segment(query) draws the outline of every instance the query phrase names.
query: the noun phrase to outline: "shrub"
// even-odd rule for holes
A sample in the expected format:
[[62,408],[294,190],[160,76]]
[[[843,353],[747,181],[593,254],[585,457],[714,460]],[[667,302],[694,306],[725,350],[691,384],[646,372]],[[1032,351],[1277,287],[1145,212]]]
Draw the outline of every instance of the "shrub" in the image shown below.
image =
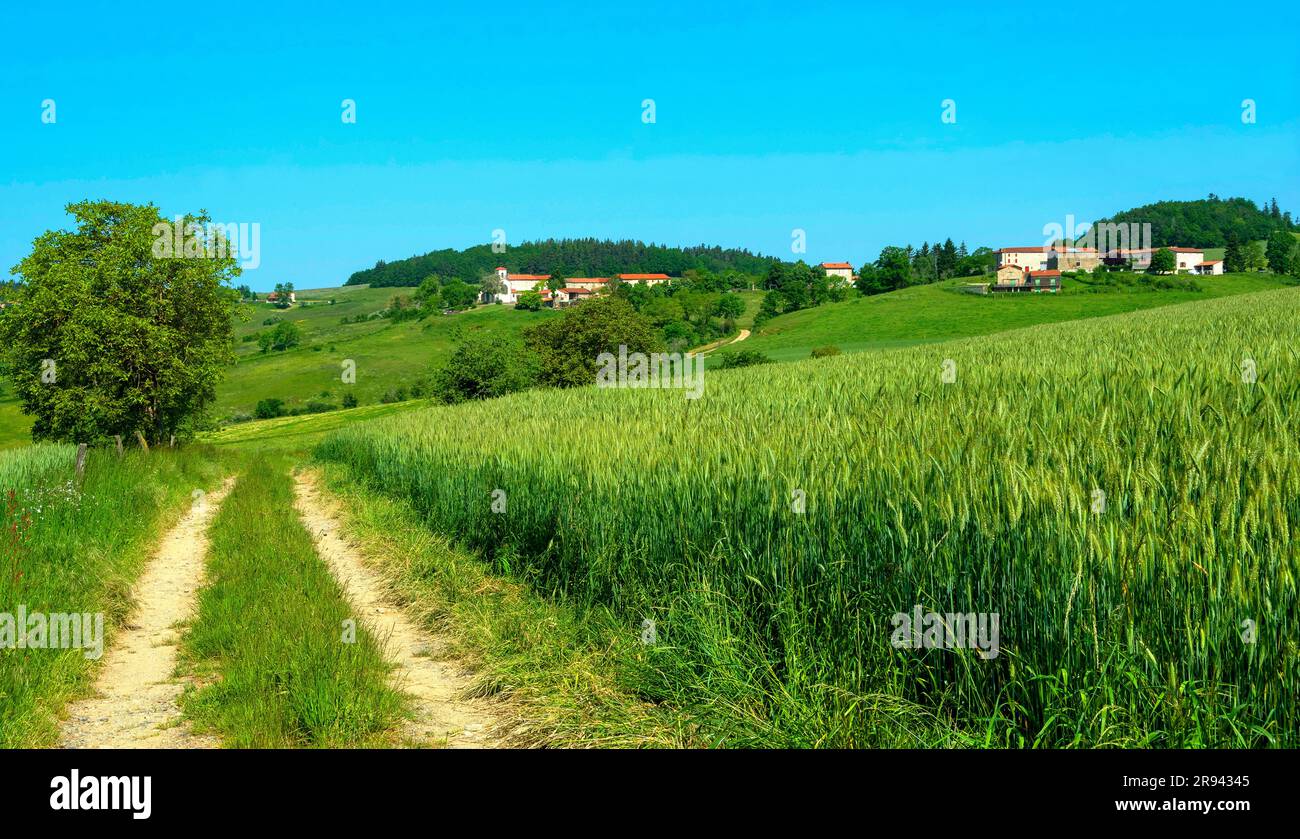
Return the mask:
[[535,291],[527,291],[520,294],[517,299],[516,309],[526,311],[539,311],[542,307],[543,303],[543,299],[540,293]]
[[491,398],[527,389],[534,386],[538,381],[539,365],[537,358],[518,343],[505,341],[490,336],[478,334],[465,338],[435,375],[432,386],[433,394],[442,401],[449,404],[475,399]]
[[297,325],[291,322],[280,322],[270,331],[259,334],[259,344],[263,353],[270,351],[283,351],[299,345],[301,338],[301,331]]
[[835,345],[828,345],[815,348],[811,351],[810,358],[821,358],[841,355],[842,351]]
[[343,408],[355,408],[359,403],[357,397],[353,392],[349,391],[343,395],[341,402]]
[[750,350],[742,350],[737,352],[723,352],[719,354],[720,369],[729,369],[772,363],[773,359],[758,351]]
[[254,414],[258,419],[268,419],[280,417],[286,415],[283,399],[275,398],[267,398],[259,401],[256,406]]

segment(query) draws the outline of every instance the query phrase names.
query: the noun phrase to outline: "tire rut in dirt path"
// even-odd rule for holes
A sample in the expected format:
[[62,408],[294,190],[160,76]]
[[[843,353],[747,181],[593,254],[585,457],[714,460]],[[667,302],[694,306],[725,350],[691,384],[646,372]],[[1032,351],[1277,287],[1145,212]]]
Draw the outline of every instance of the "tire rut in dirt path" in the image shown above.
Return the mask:
[[134,586],[135,608],[128,624],[117,633],[97,675],[95,696],[68,704],[60,744],[65,748],[211,748],[219,745],[216,738],[192,734],[181,719],[178,701],[185,683],[174,677],[181,625],[193,616],[204,570],[208,544],[206,529],[235,480],[230,476],[218,490],[200,497],[183,517],[163,538],[154,557]]
[[317,473],[302,470],[294,473],[295,506],[319,553],[339,583],[357,614],[383,645],[388,659],[397,665],[393,685],[414,698],[415,719],[402,724],[405,739],[418,744],[462,748],[479,748],[495,746],[494,730],[500,719],[485,701],[463,698],[472,681],[450,662],[435,660],[442,647],[436,638],[407,617],[401,606],[396,604],[381,574],[366,565],[360,553],[343,538],[336,500],[322,490]]

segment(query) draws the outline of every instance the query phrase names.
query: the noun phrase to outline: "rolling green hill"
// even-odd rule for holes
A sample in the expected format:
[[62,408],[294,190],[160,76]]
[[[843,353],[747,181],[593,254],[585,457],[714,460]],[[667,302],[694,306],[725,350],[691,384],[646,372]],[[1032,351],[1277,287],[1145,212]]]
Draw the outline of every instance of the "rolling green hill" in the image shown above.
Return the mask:
[[[290,408],[300,408],[312,400],[338,406],[348,390],[365,406],[376,406],[385,394],[423,382],[456,345],[461,332],[486,331],[514,339],[527,326],[558,315],[554,311],[524,312],[503,306],[483,306],[470,311],[401,322],[365,318],[386,308],[394,295],[406,292],[402,289],[352,286],[299,291],[297,305],[282,311],[262,301],[242,307],[244,318],[235,328],[237,362],[219,387],[214,416],[225,425],[232,416],[252,414],[259,400],[278,397]],[[774,318],[736,349],[757,350],[780,362],[806,358],[813,348],[832,344],[847,352],[887,349],[1000,332],[1037,324],[1088,318],[1280,287],[1284,283],[1271,275],[1253,274],[1199,279],[1204,291],[1153,290],[1121,287],[1097,293],[1069,280],[1061,295],[977,296],[959,293],[960,280],[914,287],[872,297],[859,297]],[[10,388],[0,396],[0,449],[28,443],[31,421],[20,413]],[[273,318],[293,322],[302,329],[302,345],[287,351],[261,354],[254,338]],[[761,300],[762,292],[740,292],[747,304],[738,325],[748,328]],[[356,362],[357,382],[349,387],[341,382],[342,363],[349,358]]]
[[[470,311],[396,323],[383,319],[344,324],[340,320],[380,311],[399,289],[320,289],[299,294],[299,304],[283,311],[261,302],[246,307],[250,318],[236,328],[238,360],[219,389],[215,411],[218,418],[252,411],[260,399],[280,398],[291,408],[313,399],[337,405],[348,388],[363,405],[377,402],[386,392],[407,387],[430,375],[439,362],[456,346],[458,333],[482,330],[517,338],[525,327],[557,315],[554,311],[526,312],[503,306],[483,306]],[[302,329],[302,345],[288,351],[260,353],[255,342],[244,342],[243,337],[271,328],[263,322],[272,317],[295,323]],[[343,362],[350,359],[356,363],[356,384],[344,386],[341,376]]]
[[977,296],[960,292],[961,279],[912,287],[889,293],[811,308],[773,318],[743,345],[743,349],[760,351],[779,361],[803,359],[816,347],[834,345],[846,352],[891,348],[994,333],[1038,324],[1098,317],[1149,308],[1283,287],[1283,281],[1268,274],[1242,274],[1197,278],[1203,288],[1201,292],[1119,287],[1099,292],[1067,279],[1060,295],[1034,294]]

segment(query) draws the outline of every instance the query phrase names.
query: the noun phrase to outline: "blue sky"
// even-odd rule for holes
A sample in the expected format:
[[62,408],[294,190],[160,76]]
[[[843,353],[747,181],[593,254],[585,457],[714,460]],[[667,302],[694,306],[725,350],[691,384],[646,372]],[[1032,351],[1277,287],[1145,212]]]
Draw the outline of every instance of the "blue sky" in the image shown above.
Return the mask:
[[[302,288],[341,284],[353,270],[431,250],[487,242],[499,227],[512,243],[534,238],[590,236],[743,247],[791,259],[791,230],[806,230],[808,261],[869,261],[884,246],[946,237],[994,246],[1039,243],[1044,223],[1086,220],[1156,200],[1242,195],[1300,211],[1300,6],[1279,3],[1231,8],[1196,2],[1107,7],[1116,17],[1089,24],[1095,12],[1040,4],[892,4],[640,3],[622,9],[606,4],[421,3],[161,5],[124,12],[124,3],[10,6],[0,38],[0,270],[15,265],[41,231],[68,223],[62,206],[85,197],[154,202],[169,214],[206,208],[217,221],[261,224],[261,266],[243,279],[260,291],[287,280]],[[339,119],[345,97],[357,101],[356,125]],[[1243,125],[1241,102],[1254,99],[1258,122]],[[55,100],[57,123],[40,122],[44,99]],[[940,120],[945,98],[956,102],[956,124]],[[642,123],[642,102],[655,99],[656,123]]]

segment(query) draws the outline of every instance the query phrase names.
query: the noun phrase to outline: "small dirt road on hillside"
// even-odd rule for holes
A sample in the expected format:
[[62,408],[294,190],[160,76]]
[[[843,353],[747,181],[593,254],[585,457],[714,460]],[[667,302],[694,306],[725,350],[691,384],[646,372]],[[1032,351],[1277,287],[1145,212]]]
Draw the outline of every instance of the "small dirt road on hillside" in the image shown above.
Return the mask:
[[199,495],[183,518],[164,536],[155,555],[134,587],[135,610],[127,626],[116,634],[99,670],[94,697],[69,704],[60,742],[64,748],[211,748],[219,745],[215,737],[193,735],[182,721],[178,701],[185,683],[174,676],[178,646],[183,625],[192,618],[202,582],[208,543],[206,530],[220,504],[235,483],[232,476],[215,492]]

